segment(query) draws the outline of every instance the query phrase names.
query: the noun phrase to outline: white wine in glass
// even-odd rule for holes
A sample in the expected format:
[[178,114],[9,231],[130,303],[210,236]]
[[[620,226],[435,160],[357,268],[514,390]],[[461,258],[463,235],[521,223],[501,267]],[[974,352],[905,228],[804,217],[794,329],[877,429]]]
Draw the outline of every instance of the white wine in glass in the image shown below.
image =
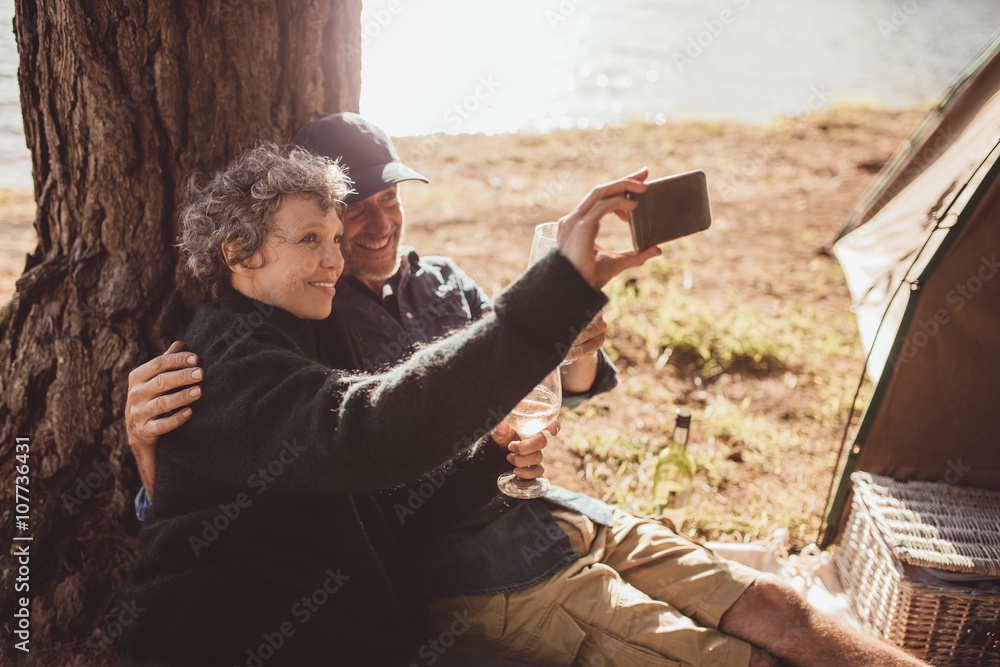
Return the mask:
[[536,386],[504,419],[521,437],[527,437],[538,433],[553,420],[558,412],[560,402],[558,396],[545,385],[541,384]]
[[[521,439],[525,439],[542,431],[556,416],[561,405],[561,383],[559,369],[550,372],[504,419],[515,430]],[[530,480],[520,478],[512,471],[499,476],[497,484],[500,490],[508,496],[524,499],[536,498],[544,495],[550,487],[548,480],[543,476]]]

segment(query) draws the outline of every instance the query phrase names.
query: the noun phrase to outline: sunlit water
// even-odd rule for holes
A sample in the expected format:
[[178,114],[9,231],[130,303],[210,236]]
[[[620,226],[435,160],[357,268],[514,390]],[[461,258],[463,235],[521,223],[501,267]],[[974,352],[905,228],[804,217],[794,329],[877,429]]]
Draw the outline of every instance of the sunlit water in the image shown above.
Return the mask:
[[[676,119],[736,120],[765,124],[780,116],[850,104],[898,108],[929,105],[1000,27],[1000,0],[574,0],[507,0],[489,3],[464,0],[373,0],[366,2],[361,24],[364,37],[361,111],[394,135],[467,132],[546,131],[555,127],[593,127],[635,119],[660,123]],[[12,35],[5,29],[0,54],[0,187],[30,187],[29,164],[22,133],[16,76],[17,57]],[[13,0],[0,0],[0,20],[9,27]]]

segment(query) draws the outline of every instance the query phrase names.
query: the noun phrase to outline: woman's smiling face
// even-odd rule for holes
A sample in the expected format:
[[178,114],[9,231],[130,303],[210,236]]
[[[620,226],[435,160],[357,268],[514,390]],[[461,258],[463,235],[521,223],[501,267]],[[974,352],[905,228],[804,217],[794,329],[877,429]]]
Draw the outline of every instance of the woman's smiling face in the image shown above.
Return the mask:
[[335,210],[325,213],[317,200],[311,196],[287,195],[271,221],[268,238],[259,252],[241,265],[232,265],[232,286],[246,296],[283,309],[303,319],[323,319],[329,316],[336,283],[344,268],[344,260],[341,250],[343,226]]

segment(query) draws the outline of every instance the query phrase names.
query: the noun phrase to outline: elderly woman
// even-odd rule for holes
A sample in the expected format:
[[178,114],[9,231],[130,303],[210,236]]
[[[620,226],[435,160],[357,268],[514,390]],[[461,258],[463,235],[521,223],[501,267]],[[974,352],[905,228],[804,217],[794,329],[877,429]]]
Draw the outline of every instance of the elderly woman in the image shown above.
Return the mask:
[[[137,664],[288,665],[329,664],[390,665],[400,663],[424,641],[424,601],[397,546],[399,524],[377,492],[417,478],[449,461],[466,468],[463,480],[482,478],[432,497],[417,516],[430,523],[444,506],[478,506],[495,494],[494,478],[505,451],[473,446],[475,430],[491,426],[560,361],[559,353],[606,300],[599,289],[611,276],[650,257],[598,252],[594,242],[602,215],[634,206],[625,194],[644,191],[644,184],[628,177],[597,188],[561,223],[559,247],[498,297],[494,311],[464,331],[414,355],[408,363],[383,375],[367,376],[335,369],[356,368],[351,330],[329,317],[336,282],[343,268],[338,211],[349,186],[341,170],[324,158],[262,145],[239,158],[206,183],[192,186],[193,200],[181,215],[182,247],[190,271],[204,283],[211,298],[198,311],[184,338],[206,371],[199,410],[187,424],[168,435],[158,451],[156,498],[142,532],[144,550],[123,591],[123,600],[142,610],[122,638],[126,660]],[[343,341],[337,358],[320,358],[316,336]]]

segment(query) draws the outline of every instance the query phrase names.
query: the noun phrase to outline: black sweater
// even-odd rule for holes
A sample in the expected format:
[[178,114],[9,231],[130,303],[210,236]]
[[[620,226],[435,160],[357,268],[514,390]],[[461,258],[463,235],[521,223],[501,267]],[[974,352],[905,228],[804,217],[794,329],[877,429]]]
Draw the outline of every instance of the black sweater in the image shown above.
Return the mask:
[[205,370],[202,395],[191,421],[163,438],[157,454],[157,482],[154,503],[142,530],[143,552],[123,590],[123,600],[141,610],[122,638],[126,664],[287,665],[391,665],[417,649],[424,637],[424,600],[409,574],[400,539],[400,522],[381,492],[455,459],[465,472],[433,494],[406,522],[406,530],[432,525],[460,505],[472,510],[494,495],[496,470],[508,467],[498,446],[476,448],[473,444],[557,364],[574,336],[607,300],[587,284],[563,256],[553,252],[498,297],[494,311],[466,329],[416,354],[405,364],[379,376],[364,376],[330,368],[352,366],[356,361],[347,332],[334,321],[324,323],[321,335],[342,337],[341,358],[318,358],[315,325],[229,290],[199,310],[184,339]]

